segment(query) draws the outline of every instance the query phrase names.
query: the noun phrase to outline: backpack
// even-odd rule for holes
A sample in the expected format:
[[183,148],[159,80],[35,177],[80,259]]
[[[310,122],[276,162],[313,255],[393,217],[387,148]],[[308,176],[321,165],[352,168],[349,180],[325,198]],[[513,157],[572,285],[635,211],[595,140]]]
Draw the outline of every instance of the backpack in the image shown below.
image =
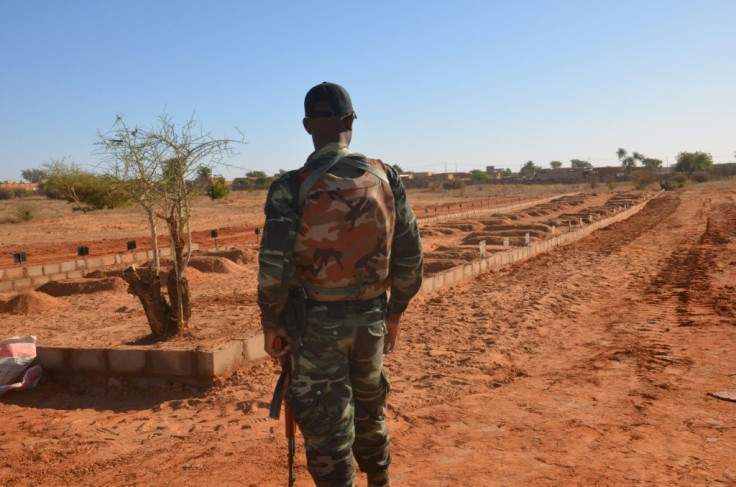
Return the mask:
[[[308,298],[323,301],[367,300],[383,294],[390,285],[390,258],[395,218],[394,197],[382,162],[343,149],[331,160],[313,169],[303,168],[291,172],[288,177],[297,216],[297,233],[292,247],[293,277],[305,291]],[[339,163],[364,171],[356,177],[339,177],[328,171]]]

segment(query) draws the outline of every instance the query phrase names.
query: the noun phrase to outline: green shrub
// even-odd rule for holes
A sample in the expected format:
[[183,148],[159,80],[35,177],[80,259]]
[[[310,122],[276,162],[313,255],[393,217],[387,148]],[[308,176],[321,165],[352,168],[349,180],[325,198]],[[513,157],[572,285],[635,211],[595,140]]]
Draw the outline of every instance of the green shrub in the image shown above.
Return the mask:
[[0,200],[7,200],[14,199],[15,197],[15,193],[13,189],[5,187],[0,187]]
[[15,208],[15,216],[21,221],[27,222],[33,220],[37,217],[38,213],[38,208],[34,205],[29,204],[25,203],[22,203]]
[[709,181],[710,177],[708,173],[707,172],[699,171],[700,172],[696,172],[692,173],[690,177],[692,181],[693,181],[697,183],[703,183]]
[[683,174],[676,174],[670,178],[670,181],[674,187],[678,188],[682,188],[686,185],[687,179],[687,177]]
[[633,176],[633,181],[635,189],[644,189],[655,181],[655,177],[650,171],[646,170],[640,170],[635,172]]
[[208,192],[209,197],[213,200],[225,198],[228,195],[229,191],[226,180],[223,176],[218,176],[213,179],[213,183]]

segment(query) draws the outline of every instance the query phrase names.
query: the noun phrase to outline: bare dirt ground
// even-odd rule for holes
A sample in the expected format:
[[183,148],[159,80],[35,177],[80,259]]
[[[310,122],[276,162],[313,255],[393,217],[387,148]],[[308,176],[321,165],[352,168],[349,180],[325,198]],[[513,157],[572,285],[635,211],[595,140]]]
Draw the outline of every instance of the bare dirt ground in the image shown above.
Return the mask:
[[[736,403],[716,399],[708,394],[736,388],[736,191],[732,188],[673,191],[653,200],[636,216],[571,245],[499,272],[415,300],[403,318],[399,349],[385,363],[393,384],[388,413],[394,459],[392,474],[396,486],[736,485]],[[7,394],[0,399],[0,485],[220,485],[285,486],[285,446],[281,424],[267,419],[267,406],[279,369],[266,361],[206,390],[180,386],[142,391],[128,384],[79,381],[68,384],[44,382],[35,390]],[[310,486],[299,444],[296,485]],[[240,298],[229,300],[228,274],[222,274],[223,306],[232,306]]]

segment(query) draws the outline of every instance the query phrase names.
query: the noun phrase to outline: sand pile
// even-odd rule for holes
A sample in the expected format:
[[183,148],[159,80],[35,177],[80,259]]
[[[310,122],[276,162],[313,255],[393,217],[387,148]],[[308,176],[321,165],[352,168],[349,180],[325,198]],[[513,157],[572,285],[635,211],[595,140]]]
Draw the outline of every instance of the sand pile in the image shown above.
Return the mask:
[[43,293],[32,291],[19,294],[8,301],[4,303],[0,303],[0,313],[19,314],[39,314],[48,311],[68,306],[66,302],[57,298],[48,295]]
[[121,277],[106,277],[102,278],[89,278],[59,281],[52,281],[45,284],[38,288],[38,291],[52,296],[59,297],[70,296],[78,294],[90,294],[107,291],[120,292],[126,292],[128,287],[127,283]]
[[255,262],[257,259],[257,252],[249,249],[247,251],[240,249],[233,249],[229,250],[217,251],[207,253],[207,257],[222,257],[228,259],[236,264],[243,265]]
[[189,263],[190,267],[204,273],[218,273],[222,274],[242,272],[242,267],[241,266],[228,259],[223,257],[205,256],[192,257]]

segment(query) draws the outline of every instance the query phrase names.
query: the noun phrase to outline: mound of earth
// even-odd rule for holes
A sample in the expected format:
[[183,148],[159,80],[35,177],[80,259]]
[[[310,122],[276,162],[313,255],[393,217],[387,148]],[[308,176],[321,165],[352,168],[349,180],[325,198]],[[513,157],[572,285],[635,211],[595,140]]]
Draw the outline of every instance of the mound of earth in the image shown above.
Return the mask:
[[242,267],[229,259],[224,257],[208,256],[197,256],[190,259],[189,266],[203,273],[219,273],[221,274],[242,272]]
[[245,251],[241,249],[232,249],[230,250],[225,250],[221,251],[209,252],[207,254],[208,257],[222,257],[228,259],[233,262],[237,264],[242,265],[254,262],[257,257],[257,252],[253,251]]
[[17,295],[5,303],[0,304],[0,313],[19,314],[38,314],[50,310],[57,309],[61,307],[67,306],[67,303],[61,300],[43,293],[34,291],[29,291]]
[[122,277],[122,270],[109,270],[105,271],[97,269],[99,270],[90,271],[83,276],[86,278],[92,278],[99,279],[97,278],[116,277]]
[[105,277],[101,278],[88,278],[47,282],[36,290],[51,296],[60,297],[69,296],[79,294],[90,294],[107,291],[120,292],[126,292],[128,287],[127,283],[121,277]]

